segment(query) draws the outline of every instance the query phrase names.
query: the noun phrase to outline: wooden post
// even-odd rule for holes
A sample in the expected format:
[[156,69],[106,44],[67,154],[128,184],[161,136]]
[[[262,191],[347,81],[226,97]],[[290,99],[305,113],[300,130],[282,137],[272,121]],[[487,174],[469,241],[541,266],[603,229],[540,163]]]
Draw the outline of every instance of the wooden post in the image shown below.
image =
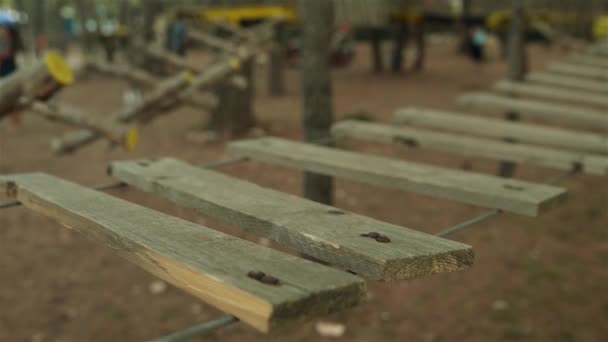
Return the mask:
[[415,71],[420,71],[424,69],[426,54],[426,18],[424,12],[421,16],[420,20],[416,26],[415,31],[415,37],[418,53],[413,67]]
[[77,8],[77,15],[78,21],[81,27],[80,38],[82,46],[87,54],[91,54],[93,48],[93,44],[92,35],[87,29],[86,24],[89,19],[93,13],[91,13],[95,10],[91,7],[91,2],[88,0],[77,0],[76,4]]
[[[508,44],[508,73],[507,77],[510,81],[519,82],[524,81],[527,70],[527,58],[525,48],[525,21],[524,0],[516,0],[513,5],[511,25]],[[512,177],[515,171],[516,164],[510,162],[504,161],[500,163],[499,174],[502,177]],[[518,112],[511,111],[506,113],[506,119],[510,121],[518,121],[520,116]],[[504,140],[510,142],[516,143],[515,139],[508,137]]]
[[466,53],[468,48],[469,38],[469,26],[471,7],[472,0],[462,0],[461,16],[456,23],[456,26],[459,32],[460,36],[460,42],[458,46],[459,53]]
[[[299,5],[303,21],[302,59],[301,68],[303,96],[303,118],[304,136],[306,141],[316,141],[329,138],[331,125],[333,120],[332,91],[329,60],[329,51],[334,22],[333,3],[325,0],[300,0]],[[304,176],[304,196],[309,199],[326,204],[331,204],[333,200],[333,178],[323,175],[307,172]]]
[[396,25],[393,39],[393,47],[391,65],[392,72],[397,73],[402,72],[403,60],[403,51],[407,43],[408,33],[408,28],[407,24],[399,21],[394,25]]
[[272,96],[281,96],[285,95],[286,91],[284,76],[285,43],[285,23],[279,23],[275,25],[274,34],[274,44],[270,52],[270,57],[268,70],[269,72],[268,78],[269,92]]
[[373,65],[373,72],[379,73],[383,71],[384,67],[382,48],[382,36],[381,38],[382,33],[381,29],[377,27],[371,27],[370,30],[370,43]]

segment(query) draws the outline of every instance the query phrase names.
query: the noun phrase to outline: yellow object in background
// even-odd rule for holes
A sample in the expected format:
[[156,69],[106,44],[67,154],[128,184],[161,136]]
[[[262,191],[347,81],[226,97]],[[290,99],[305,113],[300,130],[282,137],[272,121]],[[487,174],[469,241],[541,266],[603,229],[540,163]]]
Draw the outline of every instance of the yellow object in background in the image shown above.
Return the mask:
[[133,127],[126,133],[125,138],[124,144],[127,151],[134,151],[135,148],[139,140],[139,133],[137,128]]
[[50,51],[45,54],[44,59],[46,65],[52,77],[59,83],[63,85],[71,85],[74,81],[74,77],[72,69],[69,65],[59,53],[52,51]]
[[291,22],[296,21],[296,13],[294,9],[290,7],[278,6],[253,6],[251,7],[241,7],[219,8],[206,9],[201,11],[200,14],[202,20],[213,22],[229,22],[235,25],[239,25],[243,21],[252,21],[272,19],[280,19]]
[[593,31],[593,36],[595,39],[599,39],[608,38],[608,16],[604,15],[603,16],[599,16],[594,20],[592,33]]

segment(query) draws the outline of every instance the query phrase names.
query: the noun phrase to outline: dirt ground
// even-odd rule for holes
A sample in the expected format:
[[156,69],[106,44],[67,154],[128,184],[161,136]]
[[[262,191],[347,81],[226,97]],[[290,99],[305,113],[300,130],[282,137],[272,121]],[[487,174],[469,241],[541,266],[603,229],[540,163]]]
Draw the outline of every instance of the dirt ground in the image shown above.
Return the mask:
[[[392,283],[369,283],[369,300],[364,306],[323,319],[346,325],[346,333],[338,341],[603,341],[608,340],[608,179],[580,174],[561,183],[570,190],[569,202],[537,219],[505,214],[450,238],[475,246],[476,264],[469,270]],[[220,312],[171,286],[157,294],[149,289],[156,279],[108,250],[46,218],[20,207],[0,211],[0,341],[144,341],[220,316]],[[8,119],[0,124],[0,174],[42,171],[90,186],[112,181],[104,174],[109,160],[171,156],[195,163],[221,159],[225,143],[197,144],[184,138],[190,130],[200,126],[207,115],[185,107],[143,128],[140,146],[132,153],[109,149],[102,141],[69,156],[55,157],[50,153],[49,139],[70,129],[25,114],[21,127],[14,127]],[[487,88],[505,75],[505,65],[496,60],[479,67],[464,57],[455,55],[451,44],[437,43],[429,47],[427,68],[423,73],[371,74],[367,47],[359,47],[355,66],[333,72],[336,116],[366,110],[379,121],[390,122],[393,110],[407,105],[449,109],[454,107],[454,99],[463,92]],[[336,207],[433,234],[485,211],[483,209],[395,190],[383,189],[340,179],[336,182]],[[301,103],[298,72],[288,70],[288,96],[277,98],[268,96],[263,65],[259,67],[256,112],[268,134],[300,139]],[[61,93],[61,100],[106,116],[120,106],[125,85],[118,81],[98,77],[85,80]],[[296,194],[301,192],[301,172],[253,162],[223,168],[225,172],[269,187]],[[312,322],[274,336],[261,335],[242,323],[225,328],[200,340],[211,341],[323,341],[332,339],[318,335]],[[112,194],[167,213],[216,228],[254,241],[258,239],[135,189],[119,189]],[[359,151],[458,168],[465,159],[456,155],[358,142],[351,147]],[[563,57],[566,53],[533,45],[531,55],[534,70]],[[542,181],[558,175],[558,171],[534,167],[520,167],[515,175],[520,179]],[[495,173],[497,162],[470,158],[475,172]]]

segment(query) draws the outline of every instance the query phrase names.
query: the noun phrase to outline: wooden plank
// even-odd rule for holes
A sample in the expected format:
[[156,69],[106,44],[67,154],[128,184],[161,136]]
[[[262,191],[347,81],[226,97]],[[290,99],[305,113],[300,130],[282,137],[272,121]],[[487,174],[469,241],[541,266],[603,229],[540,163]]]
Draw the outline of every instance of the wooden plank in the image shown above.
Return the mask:
[[340,140],[351,139],[358,139],[411,146],[455,153],[471,156],[478,156],[493,159],[548,167],[563,170],[577,170],[596,175],[608,175],[608,158],[576,152],[565,151],[542,147],[511,143],[482,138],[470,137],[456,134],[427,131],[416,128],[402,127],[356,121],[344,121],[334,125],[332,132],[335,137]]
[[227,148],[228,153],[235,156],[247,157],[252,159],[329,175],[342,177],[383,187],[415,192],[426,195],[458,201],[463,203],[499,209],[525,215],[535,216],[559,203],[565,196],[565,190],[557,188],[533,184],[528,182],[506,179],[417,163],[374,156],[285,140],[277,138],[262,138],[264,139],[247,140],[230,143]]
[[206,45],[212,48],[218,49],[225,52],[233,53],[237,52],[237,48],[233,42],[226,40],[209,33],[203,31],[190,28],[188,31],[188,37],[192,40],[204,45]]
[[599,81],[577,77],[565,76],[558,74],[539,72],[531,72],[526,77],[526,81],[551,85],[569,88],[584,90],[592,92],[604,93],[608,93],[608,83],[603,81]]
[[[290,321],[322,315],[359,304],[365,294],[365,285],[362,279],[349,274],[248,242],[196,224],[149,209],[66,181],[52,176],[38,173],[0,177],[0,190],[29,208],[52,218],[70,228],[78,231],[93,241],[103,243],[121,256],[147,271],[184,290],[227,313],[234,315],[244,322],[263,332],[268,332]],[[260,271],[279,280],[279,285],[270,285],[249,277],[251,271]]]
[[396,123],[448,130],[468,134],[475,134],[488,137],[497,138],[511,137],[525,143],[532,143],[553,146],[573,150],[602,154],[608,154],[608,137],[597,134],[575,131],[532,124],[514,123],[501,120],[472,116],[461,113],[440,111],[418,108],[408,108],[399,110],[393,115]]
[[567,102],[575,104],[596,106],[603,107],[608,107],[608,97],[604,94],[598,94],[556,87],[552,87],[522,82],[512,82],[504,80],[496,83],[493,90],[506,95],[532,97],[540,99],[562,102]]
[[[248,231],[268,237],[287,247],[374,280],[397,280],[462,269],[473,264],[472,247],[405,228],[386,223],[295,196],[269,189],[210,170],[205,170],[174,159],[162,159],[153,161],[127,161],[113,162],[109,169],[111,175],[144,191],[153,192],[182,206],[195,209],[208,216],[232,224]],[[391,243],[380,243],[372,239],[360,236],[373,231],[388,236]]]
[[489,93],[478,92],[474,93],[468,93],[459,97],[457,103],[462,109],[473,109],[486,110],[496,112],[513,111],[528,115],[557,120],[574,124],[583,125],[596,128],[608,128],[608,116],[604,111],[591,108],[548,103],[540,101],[517,99],[504,96],[496,95]]
[[595,79],[604,81],[608,80],[608,71],[601,68],[591,67],[567,63],[552,63],[547,69],[548,71],[578,77]]
[[603,68],[608,68],[608,59],[601,57],[591,55],[587,54],[580,54],[574,56],[570,58],[570,62],[575,64],[579,64],[589,66]]

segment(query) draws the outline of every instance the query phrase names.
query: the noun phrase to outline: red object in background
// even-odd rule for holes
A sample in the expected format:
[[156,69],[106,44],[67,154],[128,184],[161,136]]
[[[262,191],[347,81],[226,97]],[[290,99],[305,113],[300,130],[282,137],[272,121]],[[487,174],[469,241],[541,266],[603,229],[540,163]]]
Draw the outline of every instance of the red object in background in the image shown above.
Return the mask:
[[14,111],[9,115],[11,116],[11,120],[12,126],[17,128],[21,127],[21,122],[22,124],[21,117],[21,112],[19,111]]

